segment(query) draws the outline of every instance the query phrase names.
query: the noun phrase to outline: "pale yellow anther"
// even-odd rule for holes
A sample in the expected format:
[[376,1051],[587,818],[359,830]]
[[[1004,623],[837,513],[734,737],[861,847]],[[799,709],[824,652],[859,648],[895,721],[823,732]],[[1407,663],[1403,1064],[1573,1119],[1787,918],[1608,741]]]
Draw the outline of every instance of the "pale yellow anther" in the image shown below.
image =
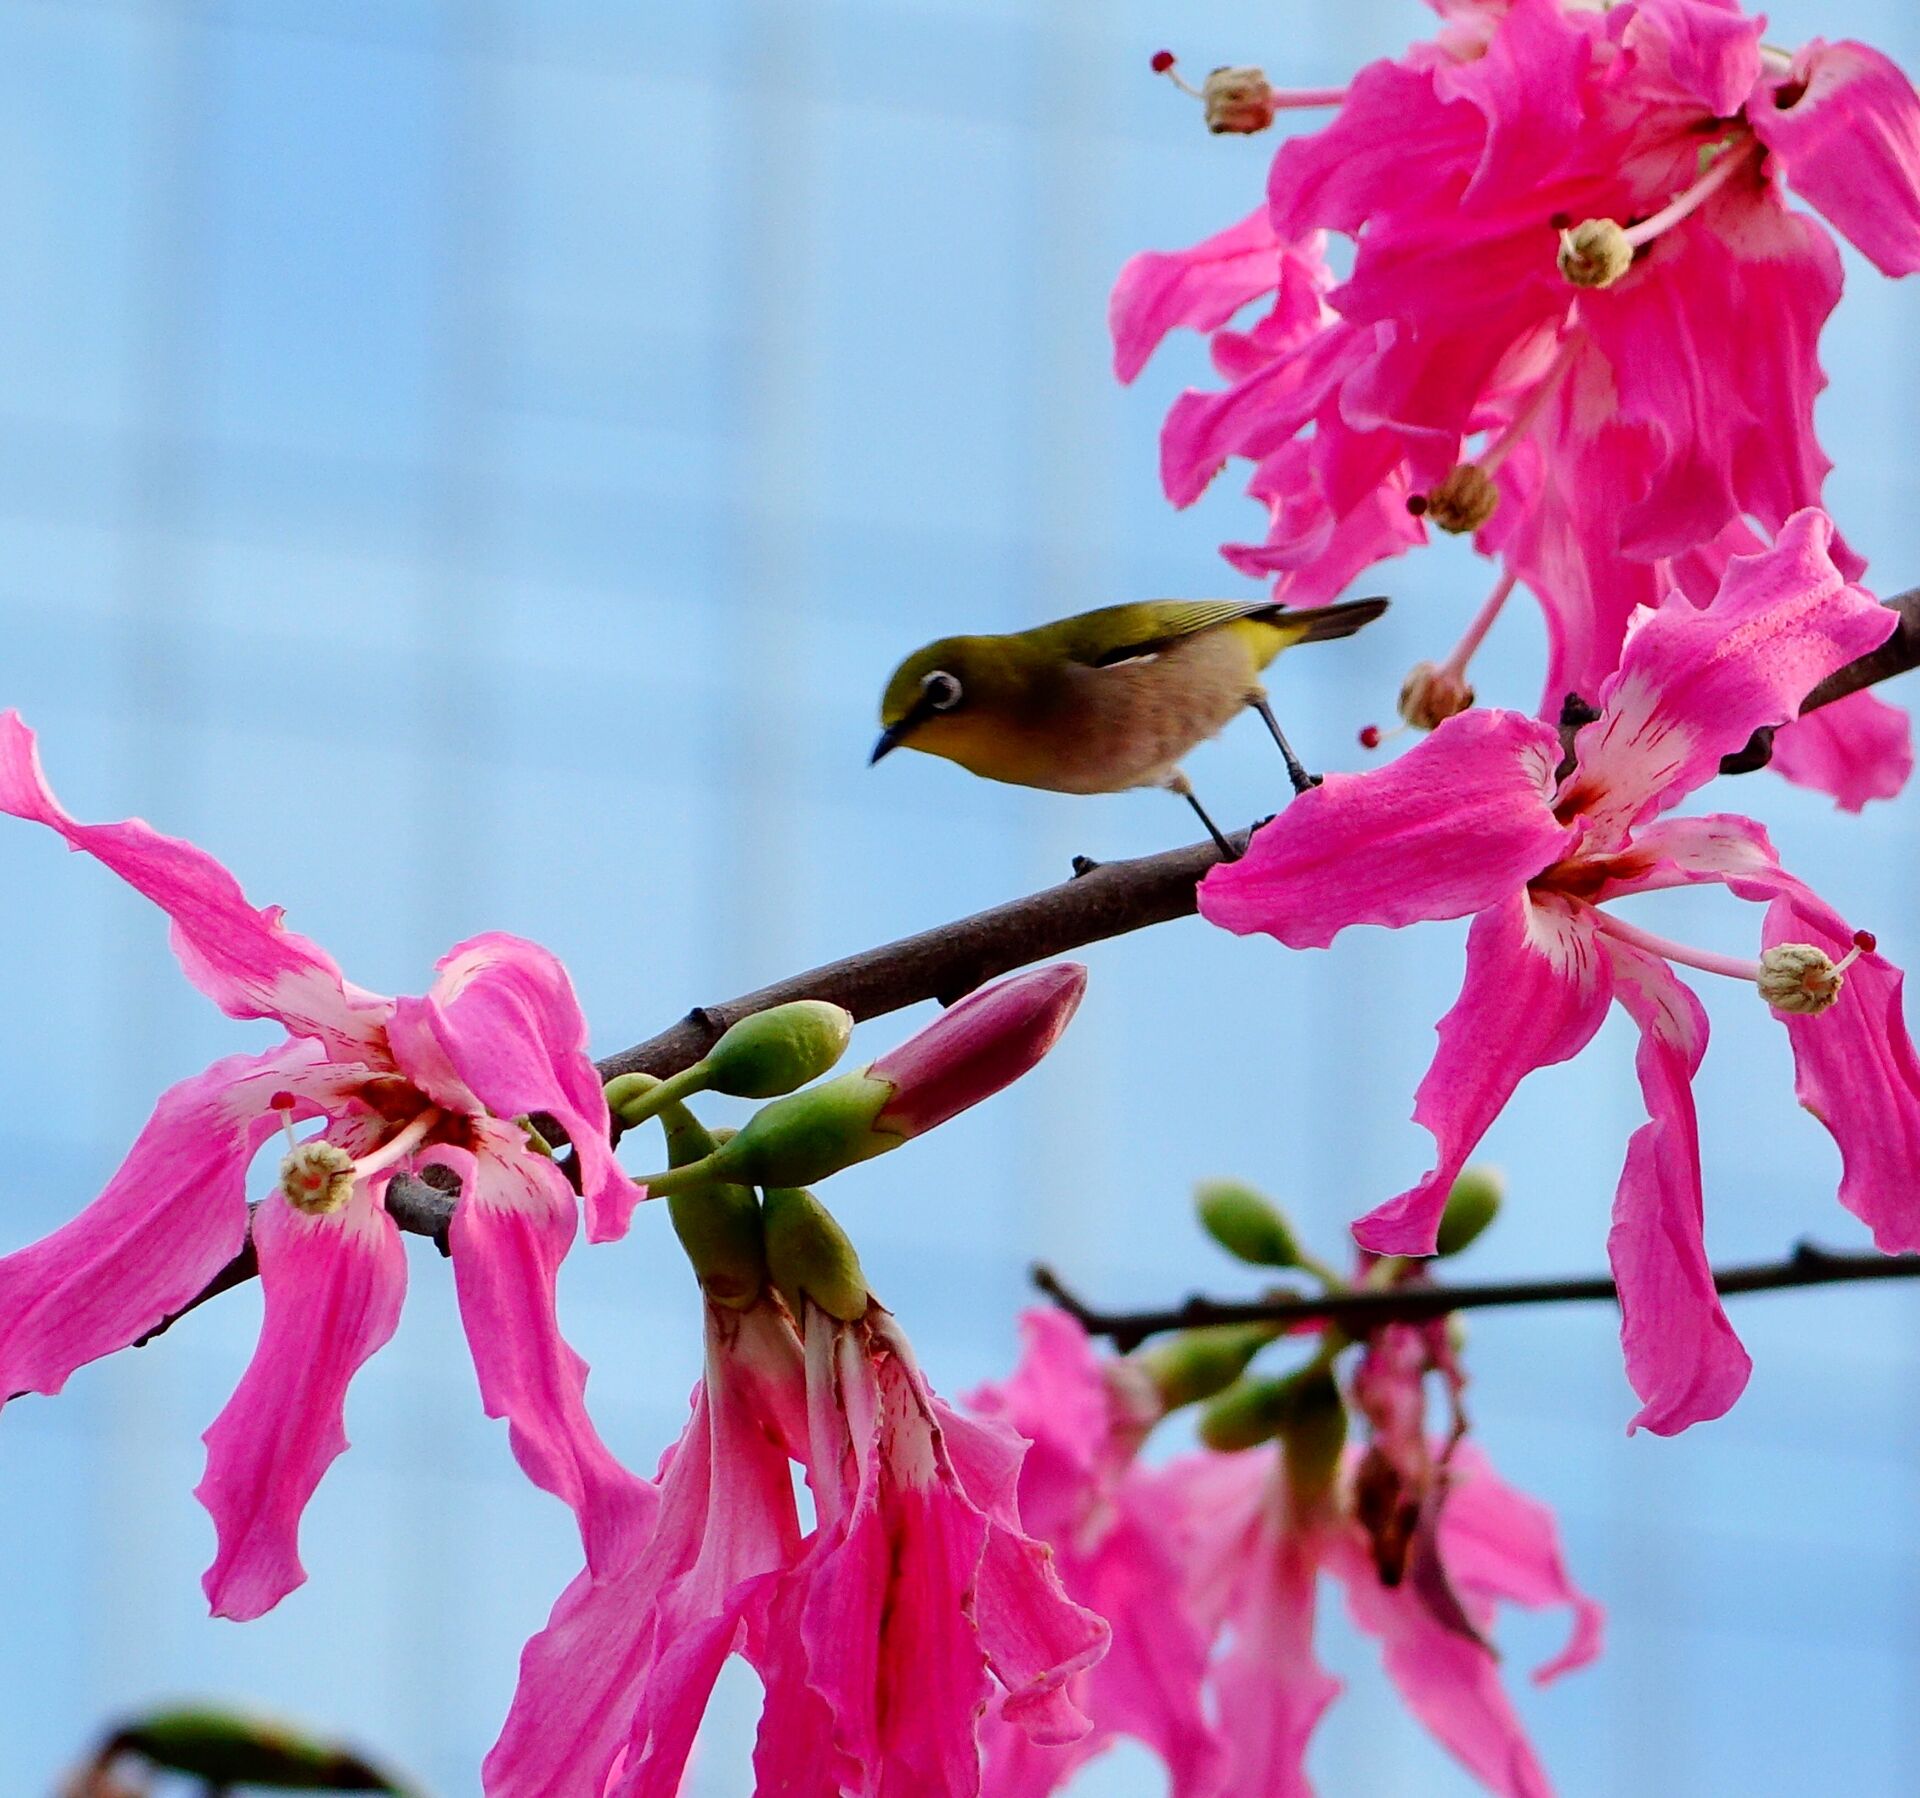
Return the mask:
[[1480,464],[1469,462],[1457,466],[1431,491],[1408,502],[1409,511],[1426,518],[1437,527],[1452,534],[1466,534],[1478,529],[1490,519],[1498,505],[1498,491],[1492,476]]
[[1631,267],[1635,252],[1625,230],[1613,219],[1589,219],[1561,233],[1558,266],[1569,283],[1582,288],[1606,288],[1621,279]]
[[1797,1015],[1817,1015],[1832,1006],[1845,986],[1845,975],[1824,951],[1808,943],[1783,943],[1766,950],[1760,959],[1760,973],[1756,984],[1764,1000],[1775,1010]]
[[1399,715],[1407,724],[1424,731],[1431,731],[1447,719],[1470,708],[1475,700],[1474,690],[1458,675],[1438,664],[1423,660],[1415,665],[1404,681],[1398,700]]
[[1263,71],[1254,67],[1220,67],[1208,74],[1201,90],[1208,130],[1216,134],[1254,134],[1271,126],[1276,113],[1273,89]]
[[337,1210],[347,1202],[354,1186],[355,1169],[352,1157],[338,1145],[318,1138],[297,1144],[281,1161],[280,1191],[294,1208],[308,1215],[324,1215]]

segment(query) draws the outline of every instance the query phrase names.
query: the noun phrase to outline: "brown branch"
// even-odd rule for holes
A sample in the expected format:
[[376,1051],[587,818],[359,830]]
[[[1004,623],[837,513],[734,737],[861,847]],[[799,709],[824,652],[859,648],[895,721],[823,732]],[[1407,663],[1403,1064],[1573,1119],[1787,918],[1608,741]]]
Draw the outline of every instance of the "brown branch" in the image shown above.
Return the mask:
[[[1248,1301],[1219,1301],[1195,1295],[1172,1309],[1124,1313],[1099,1311],[1080,1299],[1045,1265],[1031,1269],[1032,1283],[1093,1335],[1105,1337],[1126,1353],[1154,1334],[1219,1324],[1325,1322],[1360,1331],[1394,1322],[1419,1322],[1465,1310],[1551,1303],[1618,1300],[1617,1285],[1611,1276],[1456,1285],[1420,1284],[1328,1296],[1276,1292]],[[1845,1282],[1920,1279],[1920,1255],[1843,1254],[1804,1241],[1783,1261],[1717,1269],[1712,1278],[1722,1297]]]
[[[1221,857],[1210,841],[1134,859],[1098,864],[1077,860],[1075,878],[1024,897],[807,971],[731,1000],[698,1008],[658,1035],[599,1062],[603,1079],[637,1071],[665,1077],[695,1062],[735,1021],[777,1004],[805,997],[838,1002],[863,1022],[931,998],[947,1004],[991,978],[1108,939],[1196,913],[1198,882]],[[1889,600],[1901,623],[1887,643],[1814,688],[1801,710],[1812,710],[1920,665],[1920,588]],[[388,1207],[403,1230],[436,1237],[444,1252],[451,1200],[438,1193],[416,1203],[410,1195],[429,1189],[401,1178],[389,1188]],[[255,1274],[251,1244],[178,1316]],[[1771,734],[1763,731],[1745,748],[1723,761],[1724,772],[1743,772],[1765,765]],[[1230,839],[1242,849],[1251,831],[1242,830]],[[149,1335],[158,1335],[175,1319],[169,1317]]]

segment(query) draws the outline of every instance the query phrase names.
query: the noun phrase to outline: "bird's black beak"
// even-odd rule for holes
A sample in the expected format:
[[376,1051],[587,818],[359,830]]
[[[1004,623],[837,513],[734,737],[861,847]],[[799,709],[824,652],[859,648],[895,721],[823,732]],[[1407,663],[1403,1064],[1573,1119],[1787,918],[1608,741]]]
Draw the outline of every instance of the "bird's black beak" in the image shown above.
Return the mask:
[[869,766],[874,765],[898,746],[907,734],[911,720],[903,720],[884,729],[875,744],[869,759]]

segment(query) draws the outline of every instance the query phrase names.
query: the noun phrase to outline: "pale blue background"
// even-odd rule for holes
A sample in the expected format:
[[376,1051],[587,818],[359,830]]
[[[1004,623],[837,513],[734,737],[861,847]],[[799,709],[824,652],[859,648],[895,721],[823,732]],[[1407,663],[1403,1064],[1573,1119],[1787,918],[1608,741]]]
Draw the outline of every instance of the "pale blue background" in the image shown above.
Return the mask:
[[[1186,815],[1158,795],[1079,803],[983,786],[914,757],[865,770],[875,692],[898,652],[948,628],[1013,626],[1118,596],[1248,590],[1212,553],[1257,522],[1232,488],[1184,518],[1157,497],[1155,423],[1201,357],[1184,343],[1126,394],[1107,375],[1103,300],[1128,252],[1197,238],[1253,204],[1270,144],[1213,140],[1144,63],[1164,39],[1194,68],[1258,57],[1282,80],[1329,84],[1428,24],[1412,0],[934,0],[431,4],[424,0],[0,0],[0,695],[38,725],[52,774],[82,816],[141,813],[208,846],[372,987],[418,991],[442,948],[482,927],[531,933],[568,960],[607,1050],[710,998],[1058,878],[1076,849],[1109,856],[1188,840]],[[1910,1793],[1919,1783],[1920,1294],[1877,1288],[1749,1299],[1735,1313],[1758,1368],[1738,1411],[1675,1442],[1633,1439],[1610,1315],[1597,1307],[1488,1316],[1473,1325],[1476,1423],[1500,1465],[1561,1508],[1577,1570],[1613,1611],[1604,1665],[1543,1695],[1520,1681],[1559,1625],[1510,1631],[1519,1700],[1567,1794]],[[204,1619],[198,1440],[250,1351],[258,1292],[241,1293],[0,1422],[0,1791],[33,1797],[108,1715],[172,1693],[253,1698],[363,1739],[445,1794],[472,1793],[525,1637],[572,1569],[567,1518],[512,1470],[502,1431],[480,1418],[443,1267],[419,1244],[405,1326],[352,1394],[353,1443],[307,1517],[308,1586],[253,1626]],[[949,1392],[1007,1366],[1027,1261],[1046,1255],[1102,1299],[1149,1301],[1237,1283],[1185,1217],[1193,1176],[1233,1170],[1279,1190],[1320,1241],[1426,1164],[1409,1099],[1458,976],[1459,929],[1355,934],[1331,954],[1292,956],[1185,923],[1098,949],[1082,1021],[1024,1088],[831,1191],[872,1272]],[[157,917],[103,873],[24,826],[0,834],[0,1248],[49,1230],[98,1189],[162,1084],[264,1034],[222,1021],[176,974]],[[1715,1042],[1700,1088],[1715,1253],[1760,1258],[1805,1232],[1851,1244],[1826,1137],[1791,1104],[1784,1040],[1750,996],[1713,982]],[[1576,1067],[1532,1082],[1494,1137],[1516,1199],[1476,1272],[1596,1269],[1623,1138],[1641,1117],[1626,1031],[1612,1026]],[[1853,263],[1822,415],[1835,508],[1890,590],[1920,579],[1913,351],[1920,305]],[[642,1215],[629,1242],[571,1263],[564,1297],[609,1437],[645,1466],[678,1429],[696,1357],[696,1306],[661,1215]],[[1485,582],[1463,555],[1433,549],[1384,576],[1398,609],[1358,644],[1280,673],[1282,708],[1311,757],[1351,764],[1354,726],[1385,715],[1406,664],[1445,649]],[[1791,860],[1912,964],[1917,800],[1849,822],[1765,776],[1712,797],[1761,812]],[[1326,1794],[1455,1793],[1465,1784],[1386,1696],[1372,1653],[1332,1621],[1326,1651],[1354,1685],[1313,1753]],[[1920,16],[1901,0],[1800,0],[1775,14],[1776,38],[1856,32],[1920,64]],[[1255,725],[1192,762],[1229,820],[1273,808],[1281,776]],[[734,1680],[715,1711],[697,1790],[740,1794],[753,1691]],[[1516,610],[1480,664],[1482,696],[1526,703],[1537,689],[1538,625]],[[1639,914],[1726,949],[1752,941],[1753,915],[1712,893]],[[1079,1789],[1112,1797],[1163,1789],[1144,1759],[1117,1756]]]

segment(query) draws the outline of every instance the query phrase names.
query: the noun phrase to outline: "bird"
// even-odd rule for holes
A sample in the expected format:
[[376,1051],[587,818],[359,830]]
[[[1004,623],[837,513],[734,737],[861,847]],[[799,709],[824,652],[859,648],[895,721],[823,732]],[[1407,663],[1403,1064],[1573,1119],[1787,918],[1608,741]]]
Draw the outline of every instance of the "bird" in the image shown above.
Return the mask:
[[1297,644],[1346,638],[1386,611],[1388,600],[1376,597],[1298,610],[1267,600],[1153,600],[1106,606],[1016,633],[946,637],[918,649],[899,664],[886,684],[870,766],[901,746],[948,759],[980,777],[1076,795],[1158,786],[1187,799],[1225,858],[1237,853],[1193,792],[1179,764],[1193,747],[1217,734],[1246,706],[1258,710],[1278,745],[1296,793],[1318,784],[1293,751],[1273,713],[1259,675],[1282,651]]

